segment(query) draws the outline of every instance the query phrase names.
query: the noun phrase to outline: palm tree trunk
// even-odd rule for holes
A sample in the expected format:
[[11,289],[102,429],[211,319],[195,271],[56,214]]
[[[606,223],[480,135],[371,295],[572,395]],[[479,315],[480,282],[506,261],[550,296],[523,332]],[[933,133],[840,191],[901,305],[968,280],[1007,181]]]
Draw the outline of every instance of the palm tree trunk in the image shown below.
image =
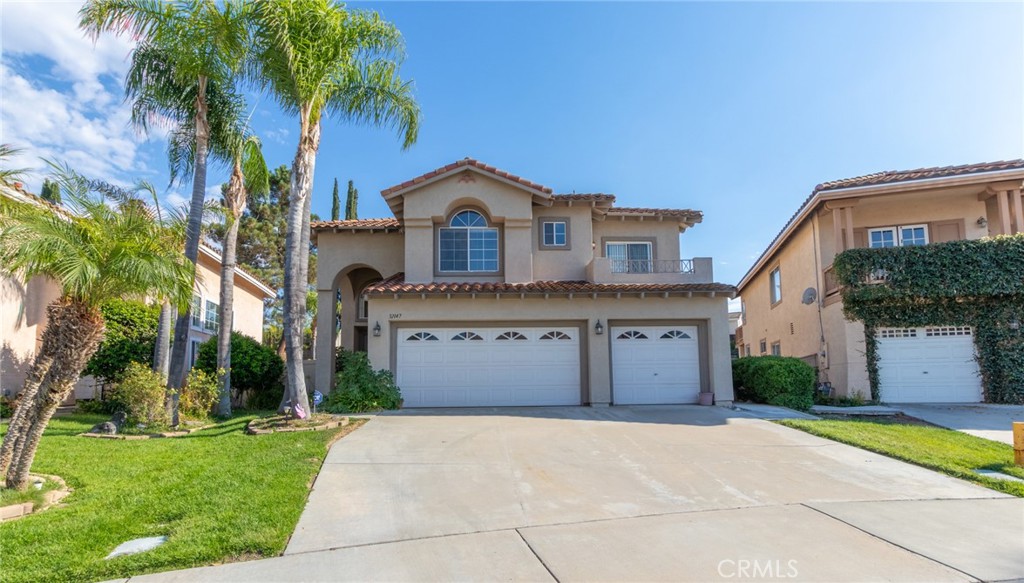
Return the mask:
[[[21,450],[35,413],[35,402],[36,396],[51,370],[57,347],[54,340],[60,336],[59,330],[53,328],[61,323],[52,321],[52,315],[46,331],[54,330],[52,334],[44,334],[43,342],[30,370],[20,393],[21,397],[19,403],[12,416],[0,450],[0,476],[5,476],[17,451]],[[47,307],[48,314],[53,312],[61,301],[60,299]]]
[[67,397],[103,338],[104,324],[101,313],[95,308],[64,299],[54,303],[48,311],[48,326],[44,334],[44,345],[49,337],[53,352],[53,360],[45,380],[33,399],[28,419],[29,426],[21,443],[16,447],[6,479],[6,487],[22,490],[27,486],[29,472],[42,434],[49,420],[58,407]]
[[156,340],[154,350],[153,371],[161,375],[166,383],[169,372],[170,341],[171,331],[172,309],[169,302],[165,301],[161,306]]
[[[205,95],[207,81],[206,77],[200,77],[196,103],[195,125],[196,129],[193,188],[186,230],[184,255],[193,265],[197,264],[205,197],[209,135],[209,128]],[[168,379],[168,410],[172,426],[178,425],[178,391],[184,383],[187,370],[186,361],[191,311],[191,307],[179,315],[175,324]]]
[[[283,324],[286,348],[285,399],[293,406],[299,405],[306,412],[310,411],[304,376],[303,361],[304,322],[306,311],[306,297],[308,284],[311,195],[316,158],[320,135],[320,123],[304,124],[292,169],[286,238],[284,276],[284,305]],[[310,119],[307,111],[299,114],[305,120]]]
[[[217,369],[219,377],[220,395],[217,410],[218,416],[227,417],[231,415],[231,363],[230,342],[233,329],[233,286],[236,263],[236,246],[240,221],[238,216],[234,216],[234,209],[229,208],[228,227],[225,235],[221,269],[220,303],[218,317],[220,325],[218,334]],[[225,197],[227,201],[231,197]]]

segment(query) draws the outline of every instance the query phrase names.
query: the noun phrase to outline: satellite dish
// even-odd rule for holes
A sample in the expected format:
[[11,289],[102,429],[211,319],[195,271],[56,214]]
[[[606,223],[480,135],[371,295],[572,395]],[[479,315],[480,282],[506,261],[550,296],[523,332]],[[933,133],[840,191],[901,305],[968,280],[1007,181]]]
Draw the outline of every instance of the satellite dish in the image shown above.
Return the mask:
[[815,288],[809,286],[803,293],[802,299],[802,303],[807,305],[811,304],[815,302],[817,298],[817,292]]

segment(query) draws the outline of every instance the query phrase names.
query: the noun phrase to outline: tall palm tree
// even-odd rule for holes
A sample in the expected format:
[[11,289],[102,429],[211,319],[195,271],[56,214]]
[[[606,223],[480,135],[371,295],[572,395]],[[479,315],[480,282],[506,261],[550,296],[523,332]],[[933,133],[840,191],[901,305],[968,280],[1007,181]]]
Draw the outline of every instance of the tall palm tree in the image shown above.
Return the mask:
[[176,243],[183,241],[183,229],[158,220],[151,207],[131,192],[88,179],[64,169],[55,176],[63,191],[66,211],[0,196],[0,271],[24,284],[34,277],[48,277],[59,284],[63,294],[47,308],[48,318],[41,344],[22,389],[22,396],[0,448],[0,475],[6,475],[6,487],[24,489],[39,440],[54,410],[65,400],[103,338],[104,324],[99,305],[108,299],[129,297],[165,299],[184,307],[192,296],[193,270]]
[[299,140],[292,168],[287,226],[284,283],[284,331],[286,350],[286,387],[283,401],[309,411],[303,368],[303,337],[309,257],[311,195],[323,116],[333,115],[342,121],[389,127],[397,131],[405,149],[414,143],[418,133],[420,113],[409,83],[400,78],[398,70],[403,58],[404,44],[399,30],[374,12],[347,10],[332,0],[264,0],[256,5],[255,11],[252,80],[275,98],[281,108],[299,117]]
[[[231,415],[231,365],[230,340],[233,329],[233,304],[234,278],[237,261],[237,243],[240,220],[247,204],[249,194],[260,195],[270,193],[270,174],[263,156],[259,139],[248,131],[247,120],[239,118],[241,98],[219,89],[210,93],[216,96],[213,103],[224,100],[220,107],[211,108],[211,156],[229,164],[231,171],[230,178],[223,191],[223,203],[226,227],[223,243],[220,279],[220,303],[218,309],[219,332],[218,337],[217,367],[219,376],[220,396],[217,408],[218,415],[227,416]],[[171,134],[168,148],[172,176],[190,168],[194,160],[192,130],[186,123]]]
[[[194,168],[191,201],[185,241],[185,255],[194,266],[197,262],[205,195],[210,132],[207,86],[212,81],[230,84],[246,59],[252,3],[230,0],[223,2],[211,0],[89,0],[80,11],[80,26],[95,38],[101,33],[126,34],[139,41],[126,84],[127,97],[136,101],[134,121],[143,125],[160,116],[170,116],[175,124],[190,118],[194,132]],[[190,308],[187,304],[178,314],[169,366],[168,383],[170,388],[180,388],[184,381]],[[176,91],[184,85],[195,88],[185,95]],[[158,56],[159,59],[135,59],[141,55]],[[181,108],[183,95],[192,102]],[[172,406],[176,423],[177,406]]]

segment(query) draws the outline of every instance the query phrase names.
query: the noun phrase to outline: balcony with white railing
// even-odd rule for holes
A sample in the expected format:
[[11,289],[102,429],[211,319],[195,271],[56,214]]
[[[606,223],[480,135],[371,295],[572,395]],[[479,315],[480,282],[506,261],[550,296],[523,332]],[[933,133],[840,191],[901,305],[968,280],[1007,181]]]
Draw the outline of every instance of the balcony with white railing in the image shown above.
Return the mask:
[[588,266],[588,280],[595,283],[711,283],[713,279],[712,258],[699,258],[675,260],[637,260],[615,259],[604,257],[595,257]]

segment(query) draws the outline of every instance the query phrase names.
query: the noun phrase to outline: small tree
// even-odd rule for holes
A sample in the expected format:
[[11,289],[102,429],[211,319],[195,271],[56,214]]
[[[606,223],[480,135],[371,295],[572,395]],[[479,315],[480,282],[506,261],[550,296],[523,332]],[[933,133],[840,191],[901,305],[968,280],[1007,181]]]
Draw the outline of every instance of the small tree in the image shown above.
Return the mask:
[[149,365],[152,361],[159,320],[160,307],[150,306],[138,301],[116,298],[103,303],[100,308],[106,327],[106,336],[96,352],[87,364],[83,374],[96,376],[104,384],[119,382],[131,362]]
[[57,204],[61,203],[60,187],[58,183],[49,179],[44,179],[40,193],[40,197],[45,200],[52,203]]
[[346,220],[353,220],[358,218],[357,203],[358,205],[358,191],[354,186],[353,180],[348,180],[348,186],[345,216]]
[[[339,220],[340,210],[340,201],[337,177],[335,178],[333,187],[332,202],[331,220],[335,221]],[[346,218],[348,218],[348,208],[346,205]]]

